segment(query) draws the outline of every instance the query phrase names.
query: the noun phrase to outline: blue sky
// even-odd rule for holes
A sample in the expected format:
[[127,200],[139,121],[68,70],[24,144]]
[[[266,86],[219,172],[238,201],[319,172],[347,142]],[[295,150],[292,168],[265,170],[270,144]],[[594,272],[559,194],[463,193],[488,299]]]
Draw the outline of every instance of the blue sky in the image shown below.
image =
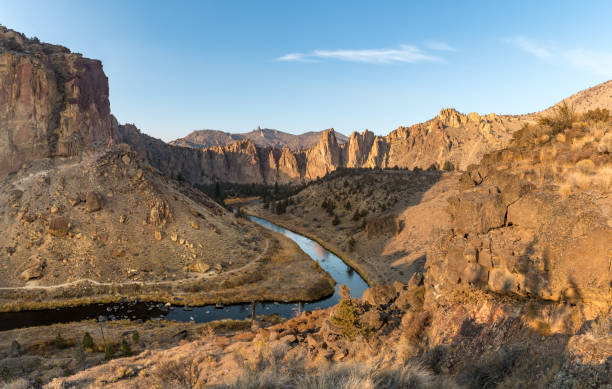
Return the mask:
[[400,125],[410,125],[434,117],[442,107],[454,107],[463,112],[525,113],[540,110],[575,92],[612,78],[612,2],[542,1],[465,1],[192,1],[55,1],[0,0],[0,23],[46,42],[61,44],[88,57],[102,59],[110,84],[111,109],[120,122],[135,123],[142,131],[165,140],[177,139],[196,129],[209,128],[235,132],[249,131],[259,125],[296,133],[333,127],[345,134],[366,128],[383,135]]

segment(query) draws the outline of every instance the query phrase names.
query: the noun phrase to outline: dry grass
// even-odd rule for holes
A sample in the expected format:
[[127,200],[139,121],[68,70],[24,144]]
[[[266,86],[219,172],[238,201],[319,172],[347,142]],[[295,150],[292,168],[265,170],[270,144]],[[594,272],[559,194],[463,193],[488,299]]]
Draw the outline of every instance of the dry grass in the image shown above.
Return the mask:
[[3,389],[28,389],[32,387],[27,379],[19,378],[17,379],[12,381],[4,384],[0,387]]
[[572,144],[571,146],[572,150],[577,150],[581,149],[586,145],[594,141],[595,137],[592,135],[587,135],[579,138],[575,138],[572,140]]
[[583,159],[576,164],[576,166],[580,172],[584,174],[588,174],[592,173],[595,168],[595,165],[593,161],[589,159]]
[[606,166],[599,169],[587,173],[583,170],[576,172],[572,172],[567,175],[567,184],[571,185],[572,188],[576,188],[581,190],[598,189],[602,191],[608,191],[612,190],[612,167]]
[[612,153],[612,133],[608,133],[604,135],[603,136],[598,144],[598,151],[602,153],[608,153],[608,154]]
[[203,388],[205,384],[205,379],[201,365],[203,359],[193,358],[183,358],[181,359],[173,359],[161,361],[155,367],[152,371],[152,376],[158,385],[163,388],[194,389]]
[[553,108],[553,111],[550,115],[541,117],[538,119],[538,123],[543,126],[550,127],[555,134],[572,127],[579,117],[576,112],[573,106],[569,105],[565,102]]
[[335,364],[325,367],[320,367],[315,370],[305,370],[301,369],[285,371],[268,367],[258,371],[248,371],[243,373],[239,379],[228,385],[214,386],[219,389],[287,389],[291,388],[302,389],[375,389],[409,388],[420,389],[453,388],[457,387],[453,382],[432,376],[429,372],[418,366],[410,364],[392,368],[383,368],[374,364],[366,364],[346,363],[344,364]]

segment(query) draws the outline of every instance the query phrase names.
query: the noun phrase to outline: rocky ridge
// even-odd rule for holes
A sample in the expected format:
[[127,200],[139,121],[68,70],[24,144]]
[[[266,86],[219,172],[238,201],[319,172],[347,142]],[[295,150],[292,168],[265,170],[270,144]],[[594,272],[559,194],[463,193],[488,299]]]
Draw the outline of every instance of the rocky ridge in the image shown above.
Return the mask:
[[[240,140],[247,139],[251,141],[258,147],[272,147],[281,149],[286,147],[292,150],[299,150],[309,148],[315,145],[320,137],[320,132],[308,132],[297,135],[283,132],[278,130],[258,127],[258,128],[247,133],[229,133],[216,130],[200,130],[194,131],[185,137],[169,142],[171,145],[201,149],[216,146],[226,146]],[[342,144],[347,142],[348,138],[338,132],[336,136],[339,143]]]
[[427,262],[428,289],[436,296],[443,295],[443,290],[460,288],[465,285],[504,294],[538,298],[544,300],[586,305],[607,311],[612,301],[612,280],[611,255],[612,229],[610,169],[612,162],[609,150],[610,116],[597,119],[575,119],[558,128],[542,125],[528,126],[515,133],[512,141],[507,148],[487,154],[479,165],[471,165],[462,177],[460,193],[449,200],[449,210],[452,220],[452,226],[433,247]]
[[194,184],[206,184],[216,181],[243,183],[262,183],[270,185],[276,183],[302,183],[317,179],[339,168],[412,168],[465,169],[469,164],[476,163],[487,152],[501,148],[509,141],[512,133],[522,125],[523,121],[513,117],[492,115],[482,116],[475,113],[464,115],[453,109],[444,109],[436,119],[409,127],[401,127],[386,136],[378,136],[366,130],[361,133],[353,132],[346,143],[339,142],[337,133],[332,128],[322,132],[318,141],[312,148],[301,150],[292,150],[288,148],[259,147],[249,139],[240,140],[230,145],[210,147],[205,149],[177,148],[141,134],[133,125],[119,126],[118,138],[145,154],[149,163],[165,173],[175,177],[180,175]]
[[[476,113],[463,114],[452,108],[441,109],[438,116],[428,121],[408,127],[400,127],[385,136],[379,136],[367,130],[352,133],[345,143],[343,136],[330,129],[322,132],[318,140],[309,148],[298,150],[291,147],[278,147],[283,143],[275,142],[258,143],[256,135],[241,138],[236,145],[227,144],[206,148],[193,152],[164,146],[157,141],[158,155],[149,155],[148,162],[171,176],[181,175],[195,184],[207,184],[216,180],[220,181],[242,183],[304,183],[321,177],[330,172],[342,167],[353,168],[416,168],[427,169],[431,167],[449,170],[465,170],[469,165],[478,163],[485,154],[502,148],[509,144],[513,133],[526,124],[535,124],[539,114],[515,115],[480,115]],[[542,112],[546,115],[564,102],[569,103],[578,113],[585,112],[593,107],[610,108],[612,80],[578,93]],[[138,142],[151,143],[152,139],[144,140],[132,135],[128,142],[138,149]],[[308,133],[310,140],[313,133]]]

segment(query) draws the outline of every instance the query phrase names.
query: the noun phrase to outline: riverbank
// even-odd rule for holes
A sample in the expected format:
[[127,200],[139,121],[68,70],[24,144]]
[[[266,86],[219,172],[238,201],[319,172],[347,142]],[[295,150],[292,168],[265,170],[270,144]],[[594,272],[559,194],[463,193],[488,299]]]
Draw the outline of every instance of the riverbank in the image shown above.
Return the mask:
[[263,218],[315,240],[353,266],[371,286],[397,282],[407,283],[415,273],[423,273],[429,248],[442,231],[449,227],[448,200],[456,191],[458,177],[456,173],[396,171],[386,172],[352,172],[312,183],[295,195],[281,202],[251,204],[242,208],[244,212]]
[[293,242],[280,234],[270,231],[264,231],[267,242],[266,249],[254,260],[242,267],[225,272],[223,268],[209,269],[196,269],[204,272],[190,274],[190,278],[180,280],[151,282],[103,283],[92,280],[77,280],[64,285],[0,288],[0,312],[46,309],[87,305],[97,303],[116,303],[123,300],[169,303],[175,305],[203,306],[213,304],[233,304],[260,301],[306,302],[319,300],[334,294],[335,281],[319,267]]
[[279,226],[296,233],[304,236],[316,242],[324,248],[337,256],[344,262],[358,273],[366,282],[370,286],[380,285],[385,283],[383,278],[376,272],[376,269],[361,261],[357,260],[339,247],[321,238],[311,231],[309,231],[297,225],[293,225],[278,217],[272,212],[263,212],[257,210],[258,204],[254,204],[245,208],[240,208],[248,215],[253,216],[267,220]]

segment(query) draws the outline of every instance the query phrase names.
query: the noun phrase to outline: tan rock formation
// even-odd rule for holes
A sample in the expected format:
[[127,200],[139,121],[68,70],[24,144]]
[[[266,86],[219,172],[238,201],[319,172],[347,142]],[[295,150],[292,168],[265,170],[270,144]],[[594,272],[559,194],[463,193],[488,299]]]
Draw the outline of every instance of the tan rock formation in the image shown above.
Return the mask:
[[22,34],[0,27],[0,127],[4,132],[0,138],[0,178],[20,168],[25,162],[45,157],[75,155],[81,150],[109,140],[112,136],[112,130],[107,80],[100,61],[83,58],[80,54],[72,53],[65,47],[40,43],[36,40],[28,39]]

